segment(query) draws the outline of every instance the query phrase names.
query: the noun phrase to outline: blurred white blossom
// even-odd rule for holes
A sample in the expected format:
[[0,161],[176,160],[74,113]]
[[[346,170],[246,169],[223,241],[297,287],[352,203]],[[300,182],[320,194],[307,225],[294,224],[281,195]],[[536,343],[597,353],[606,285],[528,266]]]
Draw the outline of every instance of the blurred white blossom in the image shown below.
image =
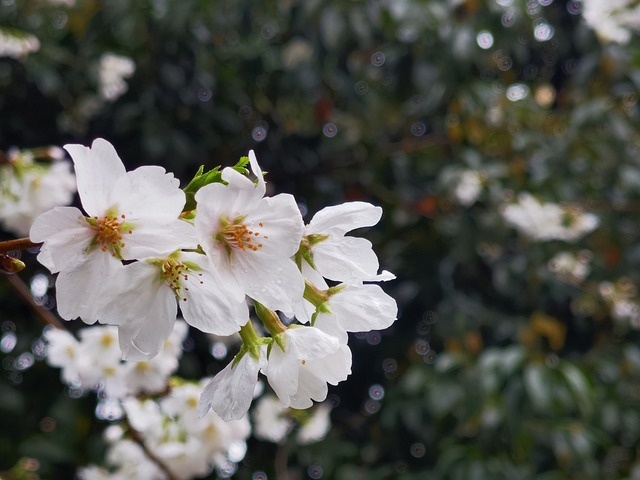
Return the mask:
[[606,281],[600,283],[598,287],[599,293],[609,306],[611,315],[614,320],[623,322],[627,322],[633,327],[640,328],[640,305],[636,300],[637,288],[630,278],[625,277],[613,282]]
[[545,241],[550,240],[576,241],[596,228],[599,223],[598,217],[592,214],[583,212],[580,207],[573,205],[561,205],[540,201],[527,192],[519,194],[516,202],[505,206],[500,210],[504,219],[522,233],[533,240]]
[[591,251],[583,250],[576,253],[563,251],[555,255],[547,264],[549,270],[561,279],[567,280],[573,282],[581,282],[586,278],[590,271],[589,263],[592,257]]
[[[76,190],[75,176],[71,170],[71,163],[62,159],[64,155],[60,148],[54,147],[29,150],[11,150],[7,153],[5,162],[0,164],[0,224],[5,229],[19,236],[27,237],[32,224],[39,215],[55,207],[67,205],[71,203]],[[38,158],[48,159],[38,163]]]
[[631,38],[632,32],[640,30],[640,7],[635,0],[582,0],[583,9],[582,15],[588,26],[594,30],[600,39],[606,42],[613,42],[623,44],[627,44]]
[[331,427],[331,422],[330,417],[331,407],[326,403],[321,403],[311,410],[311,414],[300,421],[300,426],[301,425],[296,437],[298,444],[303,445],[315,443],[325,438]]
[[295,437],[297,444],[302,445],[314,443],[324,439],[331,427],[330,415],[331,409],[327,403],[320,403],[310,410],[302,411],[283,407],[278,398],[269,394],[262,397],[257,403],[253,411],[254,427],[254,435],[257,439],[278,443],[285,439],[298,424],[298,428]]
[[30,53],[37,52],[40,48],[40,41],[34,35],[15,29],[0,28],[0,57],[9,57],[17,59],[25,57]]
[[125,80],[133,75],[136,67],[134,62],[131,58],[111,53],[104,53],[100,59],[98,69],[98,75],[100,95],[107,100],[112,101],[124,94],[128,90],[128,86]]
[[484,175],[480,172],[473,170],[466,170],[461,173],[457,184],[454,191],[454,194],[459,204],[466,206],[470,206],[475,203],[482,192],[483,186]]
[[184,321],[177,321],[172,333],[164,343],[163,348],[157,356],[150,360],[143,361],[125,362],[121,360],[122,354],[119,346],[117,326],[96,326],[80,330],[78,340],[70,333],[64,330],[46,329],[44,336],[48,346],[47,359],[49,365],[62,368],[61,377],[65,383],[88,390],[101,388],[108,397],[121,398],[130,395],[157,393],[165,389],[169,376],[177,370],[179,359],[182,355],[181,345],[185,339],[189,329]]
[[287,415],[287,408],[283,408],[277,397],[273,395],[264,395],[257,403],[253,410],[254,428],[254,436],[259,439],[278,443],[285,438],[294,426],[293,419]]

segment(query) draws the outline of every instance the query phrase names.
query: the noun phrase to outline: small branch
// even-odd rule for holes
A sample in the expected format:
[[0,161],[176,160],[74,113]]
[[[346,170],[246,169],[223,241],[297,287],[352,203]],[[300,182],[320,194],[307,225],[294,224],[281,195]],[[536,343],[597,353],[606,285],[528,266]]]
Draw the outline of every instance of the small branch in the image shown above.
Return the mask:
[[165,463],[152,452],[150,450],[144,442],[144,439],[141,433],[136,430],[132,427],[127,418],[128,428],[128,432],[130,435],[132,440],[140,446],[149,459],[157,465],[163,472],[167,476],[167,480],[180,480],[169,468]]
[[4,275],[4,278],[10,283],[13,288],[32,309],[39,318],[46,323],[56,328],[61,329],[65,328],[62,324],[51,312],[35,302],[30,290],[21,278],[16,275]]
[[274,461],[274,465],[276,476],[278,480],[290,480],[288,468],[288,447],[284,442],[278,445]]
[[22,238],[18,239],[5,241],[0,241],[0,253],[6,253],[11,251],[15,251],[22,250],[39,247],[43,243],[35,243],[30,240],[30,238]]

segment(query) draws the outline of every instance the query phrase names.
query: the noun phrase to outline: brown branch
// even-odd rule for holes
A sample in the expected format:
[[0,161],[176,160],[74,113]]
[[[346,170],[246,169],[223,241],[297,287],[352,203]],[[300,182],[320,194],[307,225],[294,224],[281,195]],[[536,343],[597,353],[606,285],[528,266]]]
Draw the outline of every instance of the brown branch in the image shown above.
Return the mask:
[[31,308],[38,317],[47,324],[51,325],[56,328],[61,329],[65,328],[55,315],[54,316],[51,312],[35,302],[30,290],[21,278],[16,275],[4,275],[4,276],[18,294]]
[[130,422],[126,418],[128,426],[128,432],[132,440],[140,446],[149,459],[157,465],[166,475],[168,480],[180,480],[159,457],[152,452],[144,442],[144,439],[141,433],[136,430],[131,426]]
[[4,253],[21,250],[39,247],[43,243],[38,243],[32,242],[30,238],[22,238],[18,239],[5,241],[0,241],[0,253]]
[[285,442],[278,445],[278,446],[274,460],[274,466],[276,473],[276,478],[279,480],[290,480],[288,468],[288,448]]

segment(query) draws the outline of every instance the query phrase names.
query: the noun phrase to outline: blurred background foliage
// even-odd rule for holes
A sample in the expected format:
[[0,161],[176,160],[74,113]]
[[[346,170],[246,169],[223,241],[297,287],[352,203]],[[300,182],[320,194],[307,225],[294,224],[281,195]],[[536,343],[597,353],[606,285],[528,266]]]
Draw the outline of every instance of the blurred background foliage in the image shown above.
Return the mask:
[[[625,45],[604,42],[582,19],[583,3],[575,0],[288,0],[255,2],[247,0],[86,0],[68,1],[0,0],[0,31],[37,37],[39,49],[16,57],[0,57],[0,150],[89,142],[100,135],[113,143],[129,168],[144,164],[162,164],[186,184],[199,166],[230,165],[253,147],[274,192],[294,193],[307,220],[321,207],[349,200],[366,200],[384,207],[382,224],[364,233],[373,243],[383,266],[399,277],[384,287],[400,304],[399,320],[387,331],[353,336],[353,376],[331,391],[333,429],[325,441],[301,448],[290,443],[275,446],[253,440],[234,478],[251,479],[257,471],[288,478],[392,479],[640,479],[640,340],[636,291],[640,253],[640,111],[638,105],[640,62],[637,38]],[[95,398],[76,395],[61,385],[57,372],[42,363],[41,325],[5,279],[0,279],[3,378],[0,382],[0,469],[7,478],[71,478],[76,466],[99,461],[104,450],[99,434],[109,422],[94,418]],[[500,212],[521,192],[528,192],[547,202],[570,203],[599,216],[599,228],[575,242],[532,240],[506,223]],[[106,98],[100,91],[99,61],[106,52],[128,57],[136,64],[120,97]],[[206,343],[194,331],[179,373],[195,379],[224,366],[208,355]],[[583,276],[559,275],[551,260],[562,251],[583,256],[589,272]],[[471,200],[465,198],[460,178],[470,170],[481,179]],[[29,255],[30,269],[20,274],[26,282],[40,269]],[[27,368],[18,361],[22,352],[34,352]]]

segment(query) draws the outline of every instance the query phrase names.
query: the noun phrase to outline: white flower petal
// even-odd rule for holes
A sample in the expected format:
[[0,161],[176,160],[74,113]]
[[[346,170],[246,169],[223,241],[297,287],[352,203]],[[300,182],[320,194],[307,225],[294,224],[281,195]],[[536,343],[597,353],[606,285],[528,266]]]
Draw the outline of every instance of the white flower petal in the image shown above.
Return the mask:
[[31,240],[35,242],[45,242],[37,259],[53,273],[60,271],[70,264],[78,261],[78,256],[82,255],[95,233],[89,226],[81,212],[75,207],[56,207],[39,216],[34,223],[30,232]]
[[135,225],[131,234],[127,234],[123,238],[125,245],[122,249],[122,253],[125,260],[155,257],[162,257],[182,248],[196,248],[198,243],[195,233],[194,227],[186,221],[176,219],[172,223],[164,224],[153,222],[146,222],[139,225]]
[[267,365],[264,371],[270,385],[280,400],[283,407],[289,407],[289,397],[295,394],[298,388],[298,365],[300,361],[297,357],[289,352],[285,352],[275,343],[270,352]]
[[286,345],[287,351],[291,345],[297,352],[299,360],[308,360],[316,358],[323,358],[332,353],[337,352],[339,345],[337,339],[319,330],[312,327],[298,327],[296,328],[289,328],[286,332]]
[[119,339],[124,359],[132,360],[147,359],[153,358],[161,351],[165,341],[170,335],[176,320],[177,308],[175,300],[172,296],[164,294],[159,290],[148,306],[148,310],[144,318],[136,322],[121,324],[119,328]]
[[350,285],[330,298],[329,303],[331,309],[343,328],[350,332],[364,332],[372,330],[381,330],[387,328],[396,320],[398,309],[395,299],[385,293],[380,286],[373,284],[359,285]]
[[308,226],[307,233],[343,235],[352,230],[358,228],[372,226],[378,223],[382,215],[382,209],[366,202],[348,202],[335,206],[326,207],[315,214]]
[[59,273],[56,282],[57,311],[63,319],[70,320],[79,317],[86,323],[92,324],[100,318],[102,310],[111,300],[112,293],[109,289],[112,279],[117,275],[118,269],[123,268],[122,264],[108,253],[97,250],[90,255],[85,256],[83,261]]
[[[220,280],[215,270],[204,269],[200,271],[188,272],[186,280],[182,281],[184,297],[179,302],[184,318],[189,324],[202,331],[219,335],[230,335],[238,331],[249,319],[249,313],[247,304],[244,299],[237,301],[231,298],[227,292],[227,288]],[[204,256],[194,253],[183,253],[180,259],[198,264],[202,262],[208,263]]]
[[347,281],[374,277],[377,273],[379,266],[377,256],[373,251],[371,242],[363,238],[351,237],[344,237],[337,240],[329,239],[313,246],[313,258],[318,271],[326,278],[336,281]]
[[239,419],[245,416],[253,398],[253,394],[258,377],[258,373],[264,362],[265,348],[261,348],[260,360],[256,360],[247,352],[234,367],[232,361],[220,372],[219,372],[205,388],[200,398],[198,413],[202,418],[210,408],[226,421]]
[[126,221],[134,221],[141,219],[148,221],[162,223],[168,223],[178,218],[185,204],[185,194],[179,187],[179,180],[160,166],[142,166],[119,178],[113,189],[112,198],[119,207],[119,213],[126,215]]
[[298,388],[295,394],[291,395],[289,402],[289,407],[297,409],[305,409],[310,408],[313,404],[312,400],[321,401],[325,400],[328,392],[328,387],[326,382],[322,379],[310,374],[301,372],[299,377]]
[[264,196],[266,192],[266,186],[263,173],[257,161],[257,159],[253,150],[250,150],[248,156],[250,161],[250,165],[252,172],[257,178],[257,183],[256,190],[260,193],[260,197]]
[[126,173],[124,166],[113,146],[105,140],[99,138],[93,141],[91,148],[80,145],[65,145],[65,149],[70,153],[74,163],[78,189],[83,208],[91,216],[101,216],[111,205],[111,192],[118,178]]
[[346,329],[341,324],[335,314],[331,313],[319,313],[315,320],[314,327],[336,338],[340,344],[346,344],[348,341],[348,334]]
[[236,256],[237,267],[233,271],[239,284],[243,286],[247,295],[273,310],[279,310],[289,316],[293,316],[295,305],[303,298],[304,288],[304,280],[295,263],[287,258],[275,260],[269,257],[257,255]]
[[255,211],[247,216],[246,223],[249,228],[259,234],[258,239],[262,246],[256,252],[247,252],[257,255],[278,255],[286,257],[291,257],[298,251],[304,230],[303,220],[294,198],[288,194],[281,194],[261,199]]
[[[338,350],[334,353],[322,359],[310,360],[305,365],[309,372],[316,376],[333,385],[337,385],[340,382],[346,380],[351,373],[352,355],[350,348],[345,344],[341,344]],[[314,397],[315,400],[320,401],[325,399],[318,399]]]

